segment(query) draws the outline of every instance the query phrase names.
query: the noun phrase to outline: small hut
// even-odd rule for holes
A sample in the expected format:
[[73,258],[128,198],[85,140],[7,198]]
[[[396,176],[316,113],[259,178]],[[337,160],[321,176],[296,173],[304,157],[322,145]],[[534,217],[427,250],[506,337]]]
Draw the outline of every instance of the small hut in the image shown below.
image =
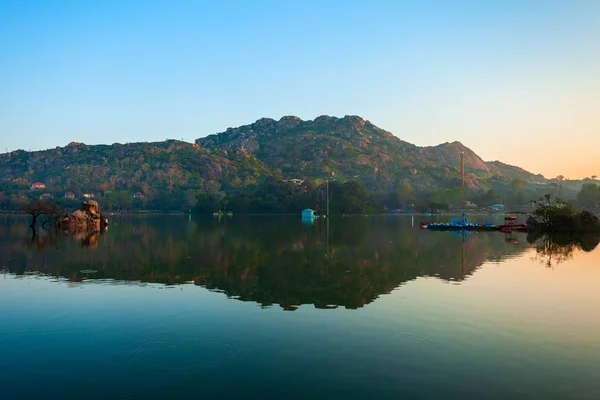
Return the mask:
[[302,218],[305,219],[311,219],[315,218],[314,211],[315,210],[309,209],[305,209],[303,210],[302,211]]

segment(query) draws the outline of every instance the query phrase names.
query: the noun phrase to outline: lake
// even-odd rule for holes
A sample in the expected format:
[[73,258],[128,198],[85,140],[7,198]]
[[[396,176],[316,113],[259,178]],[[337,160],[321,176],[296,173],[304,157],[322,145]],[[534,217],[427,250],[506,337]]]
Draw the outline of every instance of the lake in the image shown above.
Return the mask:
[[92,237],[49,234],[41,230],[32,239],[26,217],[0,216],[0,395],[2,399],[82,398],[93,399],[276,398],[526,399],[600,399],[600,250],[595,239],[551,241],[522,234],[429,232],[418,228],[422,217],[400,216],[339,217],[307,223],[295,216],[218,217],[182,216],[113,216],[108,231]]

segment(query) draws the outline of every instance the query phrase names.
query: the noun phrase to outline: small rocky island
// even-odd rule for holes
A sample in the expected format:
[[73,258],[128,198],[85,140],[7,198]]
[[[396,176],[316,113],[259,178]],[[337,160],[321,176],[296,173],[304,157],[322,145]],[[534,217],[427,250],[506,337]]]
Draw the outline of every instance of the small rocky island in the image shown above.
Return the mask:
[[81,209],[76,210],[60,218],[57,223],[58,228],[68,231],[85,231],[92,232],[105,230],[109,223],[107,218],[102,213],[97,202],[92,200],[82,202]]
[[600,232],[600,220],[594,212],[587,210],[576,210],[573,205],[559,199],[551,199],[550,195],[546,195],[543,202],[539,204],[537,208],[527,220],[527,227],[529,232],[554,233],[575,233],[592,232],[596,233]]

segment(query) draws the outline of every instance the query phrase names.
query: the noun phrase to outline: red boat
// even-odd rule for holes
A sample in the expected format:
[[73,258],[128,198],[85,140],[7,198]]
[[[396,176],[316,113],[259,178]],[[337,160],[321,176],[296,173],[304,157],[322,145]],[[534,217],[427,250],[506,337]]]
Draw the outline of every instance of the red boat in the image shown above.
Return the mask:
[[513,223],[518,219],[518,216],[514,215],[508,215],[510,216],[505,216],[504,219],[506,223],[498,226],[500,232],[508,233],[509,232],[527,232],[527,225],[525,224],[517,224]]

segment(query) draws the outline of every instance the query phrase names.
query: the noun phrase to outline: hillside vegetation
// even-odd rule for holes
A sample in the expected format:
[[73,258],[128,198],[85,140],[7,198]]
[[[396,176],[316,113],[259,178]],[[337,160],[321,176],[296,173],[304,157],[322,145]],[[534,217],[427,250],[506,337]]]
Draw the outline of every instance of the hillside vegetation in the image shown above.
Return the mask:
[[[95,145],[74,142],[64,147],[35,152],[17,151],[0,154],[0,207],[10,208],[46,193],[65,202],[78,202],[86,193],[100,200],[104,208],[115,209],[146,208],[164,210],[185,210],[195,206],[198,196],[230,197],[239,202],[241,193],[253,194],[268,181],[304,180],[303,193],[320,188],[327,177],[340,184],[352,180],[361,184],[378,204],[393,208],[402,207],[419,200],[452,204],[460,200],[460,153],[465,156],[467,195],[469,199],[496,200],[506,200],[508,194],[522,193],[519,201],[526,201],[536,191],[557,193],[559,186],[573,198],[577,193],[569,191],[565,182],[556,183],[517,167],[498,162],[486,162],[459,141],[430,147],[420,147],[407,142],[357,116],[336,117],[322,116],[308,122],[293,116],[285,116],[278,121],[264,117],[253,123],[198,139],[193,143],[171,140],[162,142]],[[47,187],[33,190],[31,185],[38,181]],[[66,192],[72,192],[74,199],[63,199]],[[515,189],[515,180],[521,182]]]

